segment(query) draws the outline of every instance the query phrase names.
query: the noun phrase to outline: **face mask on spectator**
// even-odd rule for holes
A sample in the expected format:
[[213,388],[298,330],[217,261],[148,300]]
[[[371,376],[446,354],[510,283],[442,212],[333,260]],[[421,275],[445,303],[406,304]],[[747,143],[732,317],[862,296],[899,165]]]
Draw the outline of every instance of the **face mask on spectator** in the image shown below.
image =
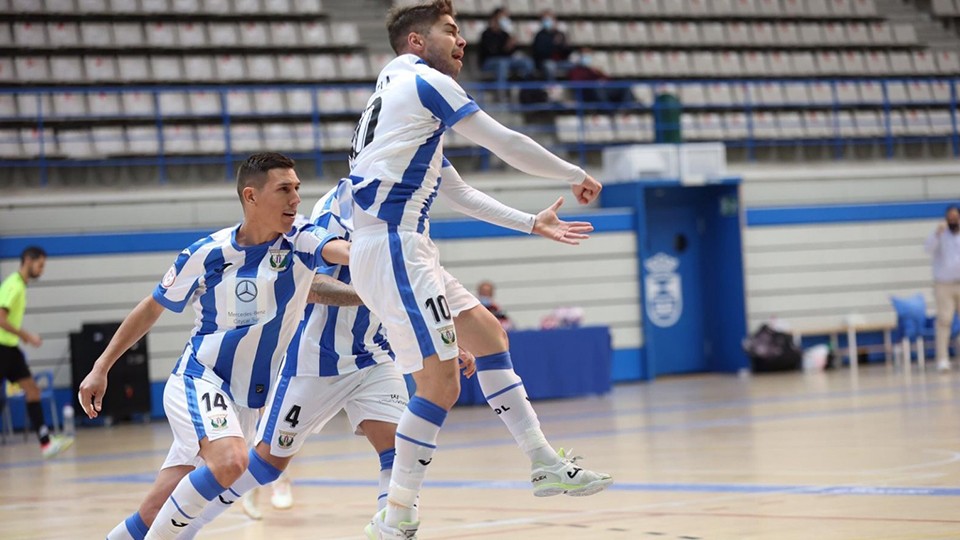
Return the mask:
[[592,56],[588,54],[584,54],[583,56],[582,54],[580,61],[581,65],[589,67],[592,63]]
[[513,28],[512,25],[512,21],[509,17],[503,16],[498,20],[500,27],[504,32],[511,33]]
[[555,22],[552,18],[546,17],[542,19],[542,24],[544,29],[548,30],[552,30],[555,26]]

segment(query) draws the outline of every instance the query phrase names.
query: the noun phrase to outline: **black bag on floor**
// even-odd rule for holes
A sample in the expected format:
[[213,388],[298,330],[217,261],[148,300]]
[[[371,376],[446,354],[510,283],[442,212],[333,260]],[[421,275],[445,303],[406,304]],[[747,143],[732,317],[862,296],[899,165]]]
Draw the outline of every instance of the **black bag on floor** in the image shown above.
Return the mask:
[[799,370],[802,365],[802,352],[794,343],[792,335],[778,331],[764,323],[753,336],[744,340],[743,345],[744,350],[750,358],[753,372],[773,372]]

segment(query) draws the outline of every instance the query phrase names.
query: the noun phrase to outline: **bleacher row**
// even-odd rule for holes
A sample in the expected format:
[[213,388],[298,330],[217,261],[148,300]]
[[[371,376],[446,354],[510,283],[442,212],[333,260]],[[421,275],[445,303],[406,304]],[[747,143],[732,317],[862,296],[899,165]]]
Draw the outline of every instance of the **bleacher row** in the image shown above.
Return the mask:
[[79,22],[59,21],[42,23],[26,21],[12,24],[0,23],[0,48],[19,49],[26,52],[42,49],[80,48],[87,49],[111,49],[124,48],[151,49],[242,48],[246,49],[300,47],[350,47],[359,44],[359,35],[355,24],[347,23],[330,24],[324,21],[224,22],[188,22],[170,23],[158,20],[154,22]]
[[[548,8],[560,16],[578,16],[635,18],[793,18],[840,19],[875,18],[878,14],[874,0],[511,0],[507,3],[500,0],[456,0],[455,5],[460,16],[488,16],[496,7],[507,6],[514,15],[537,15]],[[406,0],[401,3],[415,3],[416,0]]]
[[196,15],[196,14],[217,16],[232,15],[307,15],[318,16],[323,14],[322,0],[0,0],[0,12],[5,13],[32,14],[68,14],[117,16],[140,15]]
[[[908,109],[889,111],[889,133],[886,116],[881,111],[766,111],[718,113],[712,112],[682,114],[681,122],[684,136],[687,140],[711,141],[724,140],[731,142],[749,140],[755,143],[777,140],[812,140],[828,144],[832,138],[881,140],[889,135],[893,137],[945,138],[954,135],[954,121],[949,110]],[[558,116],[554,121],[558,142],[574,145],[638,142],[652,142],[654,138],[654,124],[651,115],[626,113],[612,115],[600,114]]]
[[960,17],[960,0],[932,0],[931,8],[934,15],[941,17]]
[[[627,48],[652,47],[732,49],[764,47],[826,49],[849,48],[895,48],[917,47],[918,39],[915,28],[910,24],[881,22],[824,23],[764,22],[664,22],[575,20],[560,24],[560,28],[565,32],[572,46],[615,46]],[[530,43],[541,27],[540,21],[521,21],[516,24],[515,36],[519,43]],[[488,23],[484,20],[462,21],[462,33],[469,43],[476,43]]]
[[185,83],[211,81],[233,82],[244,81],[284,82],[291,81],[370,81],[393,56],[378,53],[352,52],[336,54],[288,54],[150,55],[115,56],[109,55],[62,56],[30,56],[13,58],[0,58],[0,83],[42,85],[106,83]]

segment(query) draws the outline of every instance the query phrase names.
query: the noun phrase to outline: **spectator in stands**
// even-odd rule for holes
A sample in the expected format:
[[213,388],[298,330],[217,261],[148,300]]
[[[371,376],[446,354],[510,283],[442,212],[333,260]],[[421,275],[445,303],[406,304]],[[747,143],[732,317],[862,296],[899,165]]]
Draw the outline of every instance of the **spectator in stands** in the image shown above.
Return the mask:
[[573,82],[597,82],[596,86],[580,89],[580,99],[584,102],[620,105],[628,105],[633,103],[634,99],[629,87],[608,86],[609,76],[604,72],[593,65],[593,51],[589,48],[582,48],[574,58],[574,62],[568,73],[569,80]]
[[558,29],[556,19],[552,10],[544,10],[541,20],[542,27],[535,37],[532,46],[532,54],[536,67],[549,82],[556,79],[559,71],[565,72],[573,66],[569,60],[572,50],[568,45],[566,34]]
[[945,222],[939,224],[926,240],[925,249],[932,256],[933,262],[934,291],[937,308],[936,331],[937,370],[946,371],[950,369],[949,352],[949,343],[953,321],[960,304],[960,207],[952,204],[946,211]]
[[477,287],[477,297],[481,304],[489,310],[496,318],[504,329],[508,330],[512,328],[512,323],[507,315],[499,306],[494,299],[495,287],[491,281],[484,280],[479,283]]
[[497,84],[504,85],[508,80],[511,73],[524,80],[530,79],[534,72],[533,61],[520,50],[512,34],[513,24],[506,8],[500,7],[493,11],[488,26],[481,35],[477,56],[481,71],[494,74]]

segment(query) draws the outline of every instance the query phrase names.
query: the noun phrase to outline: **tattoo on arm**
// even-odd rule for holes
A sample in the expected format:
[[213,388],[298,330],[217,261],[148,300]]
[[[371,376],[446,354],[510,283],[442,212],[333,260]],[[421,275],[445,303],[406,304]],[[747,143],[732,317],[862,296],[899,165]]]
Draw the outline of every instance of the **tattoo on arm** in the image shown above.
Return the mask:
[[343,283],[327,276],[319,275],[314,278],[308,297],[308,302],[336,306],[359,306],[364,304],[352,286]]

